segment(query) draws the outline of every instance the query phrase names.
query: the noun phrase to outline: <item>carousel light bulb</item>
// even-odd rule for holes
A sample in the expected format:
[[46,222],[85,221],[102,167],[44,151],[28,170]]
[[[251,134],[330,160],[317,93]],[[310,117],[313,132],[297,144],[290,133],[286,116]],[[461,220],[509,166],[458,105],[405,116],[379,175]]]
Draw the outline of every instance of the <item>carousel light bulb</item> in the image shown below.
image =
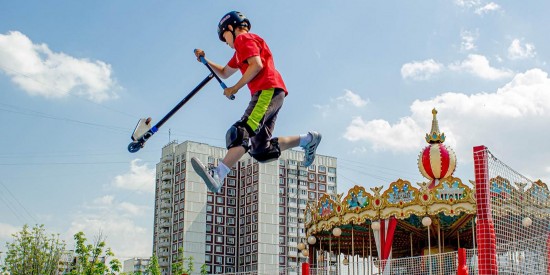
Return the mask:
[[432,219],[429,217],[424,217],[422,220],[422,224],[427,227],[431,225],[432,223]]
[[336,237],[337,237],[341,236],[342,232],[342,230],[340,228],[336,227],[332,230],[333,235]]
[[313,236],[308,237],[308,240],[307,240],[310,245],[314,245],[316,242],[316,238]]
[[528,217],[525,217],[522,221],[522,223],[524,227],[528,227],[532,225],[532,219]]
[[301,252],[303,256],[308,257],[309,255],[309,253],[307,249],[303,249]]
[[379,231],[380,229],[380,222],[376,221],[374,222],[372,222],[371,227],[374,231]]
[[300,250],[304,250],[305,248],[305,244],[304,243],[300,243],[297,245],[297,249]]

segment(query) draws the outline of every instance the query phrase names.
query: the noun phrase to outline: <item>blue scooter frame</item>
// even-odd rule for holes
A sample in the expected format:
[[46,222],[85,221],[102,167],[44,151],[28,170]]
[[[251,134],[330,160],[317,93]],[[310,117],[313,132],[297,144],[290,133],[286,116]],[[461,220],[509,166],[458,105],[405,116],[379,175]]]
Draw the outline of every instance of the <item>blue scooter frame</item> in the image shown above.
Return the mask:
[[[200,57],[201,62],[210,70],[210,74],[204,79],[186,96],[156,124],[143,134],[137,138],[132,137],[133,142],[128,145],[128,152],[133,153],[138,152],[142,148],[143,148],[146,141],[157,132],[160,127],[184,105],[197,93],[213,78],[216,78],[223,89],[228,88],[219,77],[215,73],[202,55]],[[233,100],[235,97],[233,94],[229,99]],[[135,132],[139,126],[141,119],[134,131]]]

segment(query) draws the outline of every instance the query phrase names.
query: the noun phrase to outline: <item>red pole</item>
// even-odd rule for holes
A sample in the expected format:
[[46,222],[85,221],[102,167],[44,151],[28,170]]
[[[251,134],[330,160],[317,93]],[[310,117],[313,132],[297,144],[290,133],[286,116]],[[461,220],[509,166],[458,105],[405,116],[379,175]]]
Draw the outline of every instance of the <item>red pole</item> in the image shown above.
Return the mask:
[[475,188],[477,207],[476,214],[477,218],[476,231],[477,236],[476,241],[478,245],[478,275],[497,275],[496,240],[494,226],[491,213],[490,194],[490,187],[488,171],[488,161],[487,148],[484,146],[477,146],[473,148],[475,180],[476,184]]
[[309,275],[310,273],[309,263],[305,262],[306,263],[302,263],[302,275]]
[[466,250],[463,248],[459,248],[458,251],[458,260],[457,275],[468,275],[468,269],[466,263]]

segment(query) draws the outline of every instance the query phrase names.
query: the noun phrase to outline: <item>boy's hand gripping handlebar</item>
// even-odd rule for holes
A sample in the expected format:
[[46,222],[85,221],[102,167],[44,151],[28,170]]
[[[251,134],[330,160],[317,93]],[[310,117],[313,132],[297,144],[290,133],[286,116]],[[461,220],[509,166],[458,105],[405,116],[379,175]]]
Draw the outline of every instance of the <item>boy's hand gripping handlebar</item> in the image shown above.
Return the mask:
[[[216,79],[219,83],[223,89],[226,89],[227,87],[224,82],[220,79],[207,62],[204,57],[205,56],[199,56],[201,62],[208,68],[211,73]],[[232,95],[229,97],[227,97],[231,100],[234,100],[236,96]]]

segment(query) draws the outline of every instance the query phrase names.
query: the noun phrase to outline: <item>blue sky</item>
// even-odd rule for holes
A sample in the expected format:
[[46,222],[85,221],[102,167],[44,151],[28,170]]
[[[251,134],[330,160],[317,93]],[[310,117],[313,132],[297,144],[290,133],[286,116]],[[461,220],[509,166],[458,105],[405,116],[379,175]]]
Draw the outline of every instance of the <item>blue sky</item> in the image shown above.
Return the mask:
[[[210,83],[163,127],[138,154],[129,154],[126,149],[133,128],[140,117],[150,116],[157,121],[208,74],[206,68],[194,59],[193,48],[203,48],[210,59],[225,65],[233,51],[216,37],[217,21],[229,10],[240,10],[250,18],[253,32],[265,37],[275,57],[275,62],[290,91],[277,123],[276,135],[296,135],[314,128],[325,135],[318,153],[338,157],[339,192],[345,192],[356,183],[368,187],[386,185],[400,178],[416,183],[424,180],[416,167],[417,155],[426,144],[422,137],[430,130],[432,108],[437,108],[440,127],[459,159],[455,176],[472,180],[472,146],[487,145],[497,157],[532,179],[550,180],[549,120],[550,116],[549,39],[547,35],[549,1],[484,1],[480,0],[418,1],[126,1],[116,1],[0,1],[0,123],[3,127],[0,150],[0,243],[4,242],[24,224],[45,224],[47,229],[70,241],[73,233],[83,230],[90,239],[101,230],[119,258],[148,257],[151,251],[154,197],[154,166],[159,160],[161,147],[173,139],[180,141],[192,140],[224,147],[226,129],[239,118],[248,101],[248,89],[241,89],[235,101],[227,101],[217,83]],[[225,81],[231,86],[239,79],[235,76]]]

